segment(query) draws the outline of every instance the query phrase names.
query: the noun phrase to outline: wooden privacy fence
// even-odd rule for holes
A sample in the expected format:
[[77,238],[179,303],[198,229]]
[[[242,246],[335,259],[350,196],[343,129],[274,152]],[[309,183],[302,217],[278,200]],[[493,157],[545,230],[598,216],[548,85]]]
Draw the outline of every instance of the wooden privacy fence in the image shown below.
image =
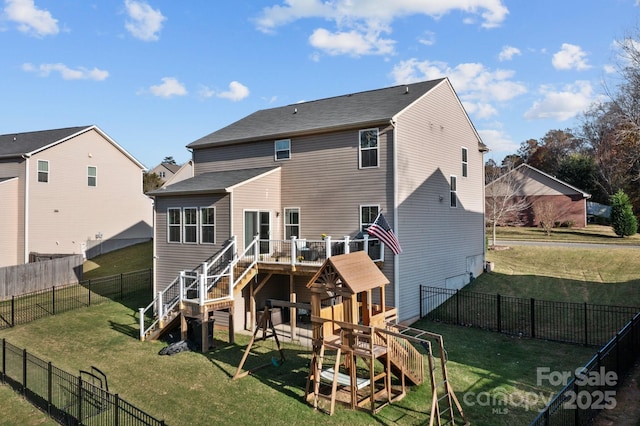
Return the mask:
[[77,283],[82,280],[82,271],[83,259],[82,255],[78,254],[44,261],[0,268],[0,300],[56,286],[63,286]]

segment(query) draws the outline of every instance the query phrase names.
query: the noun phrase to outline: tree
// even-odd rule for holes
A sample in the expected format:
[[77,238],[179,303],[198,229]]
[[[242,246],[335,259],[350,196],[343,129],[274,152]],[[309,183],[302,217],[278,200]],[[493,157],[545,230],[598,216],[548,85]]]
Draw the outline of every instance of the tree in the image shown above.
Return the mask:
[[500,175],[490,177],[491,184],[487,185],[485,189],[485,213],[488,225],[492,226],[492,245],[496,246],[496,226],[518,225],[522,223],[520,216],[522,212],[529,208],[530,204],[524,196],[523,187],[526,181],[525,177],[512,166],[502,169],[494,167],[493,172]]
[[533,205],[533,210],[534,218],[538,221],[539,225],[545,232],[547,236],[551,235],[552,230],[560,220],[563,213],[553,202],[542,200],[538,200]]
[[612,227],[617,236],[623,237],[637,234],[637,228],[638,226],[637,219],[633,213],[632,206],[628,197],[622,190],[618,190],[611,198],[611,221]]
[[569,184],[592,195],[596,189],[596,166],[592,157],[588,155],[580,153],[574,153],[565,157],[560,161],[557,176],[561,180]]
[[143,191],[145,194],[153,190],[157,189],[161,187],[163,183],[163,181],[160,176],[156,173],[143,173]]
[[171,164],[176,165],[176,163],[175,159],[171,156],[168,156],[164,158],[162,162],[164,164]]
[[569,129],[563,130],[551,130],[546,133],[544,137],[539,140],[531,139],[521,143],[518,153],[524,160],[525,163],[553,176],[557,175],[561,159],[573,153],[580,152],[583,142],[582,140],[574,137],[573,132]]

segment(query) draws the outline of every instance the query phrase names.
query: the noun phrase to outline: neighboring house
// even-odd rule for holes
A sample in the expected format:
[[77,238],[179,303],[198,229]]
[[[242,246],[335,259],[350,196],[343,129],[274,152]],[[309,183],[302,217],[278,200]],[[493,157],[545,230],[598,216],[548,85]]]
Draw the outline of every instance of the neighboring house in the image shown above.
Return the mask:
[[167,186],[181,181],[187,179],[194,177],[193,164],[193,160],[189,160],[179,167],[172,176],[165,180],[162,186]]
[[[517,175],[515,179],[507,179],[504,175],[486,185],[485,192],[489,203],[492,193],[499,194],[503,191],[509,192],[513,189],[501,189],[501,183],[505,180],[517,183],[513,199],[526,199],[528,207],[522,211],[518,212],[517,217],[512,218],[513,223],[523,226],[539,226],[539,220],[535,217],[534,210],[535,205],[539,203],[548,203],[554,206],[558,213],[559,223],[579,227],[585,227],[587,223],[587,201],[591,195],[527,164],[522,164],[508,173]],[[491,210],[487,206],[487,211]]]
[[[199,277],[207,282],[208,295],[199,292],[202,302],[219,284],[209,284],[213,274],[202,272],[201,263],[208,259],[206,270],[228,239],[235,239],[238,249],[219,265],[234,261],[258,234],[260,255],[255,276],[243,290],[233,292],[234,329],[251,328],[255,321],[254,312],[268,297],[309,303],[311,297],[306,286],[327,255],[366,249],[392,283],[386,289],[386,304],[397,308],[402,322],[420,317],[420,285],[460,289],[484,270],[484,153],[486,149],[447,78],[345,95],[258,111],[188,145],[193,155],[194,177],[151,192],[155,199],[154,284],[156,292],[174,293],[175,282],[189,279],[194,293]],[[374,239],[364,241],[367,228],[382,211],[400,241],[403,252],[397,256]],[[169,295],[160,300],[168,305]],[[235,279],[242,270],[229,275]]]
[[64,254],[97,254],[152,238],[153,201],[142,193],[142,173],[145,167],[95,125],[59,129],[0,135],[0,195],[3,219],[0,228],[3,242],[0,246],[0,267],[28,263],[30,258],[39,258]]
[[154,173],[158,175],[163,182],[167,182],[170,179],[180,170],[181,166],[174,163],[163,162],[147,172],[150,174]]

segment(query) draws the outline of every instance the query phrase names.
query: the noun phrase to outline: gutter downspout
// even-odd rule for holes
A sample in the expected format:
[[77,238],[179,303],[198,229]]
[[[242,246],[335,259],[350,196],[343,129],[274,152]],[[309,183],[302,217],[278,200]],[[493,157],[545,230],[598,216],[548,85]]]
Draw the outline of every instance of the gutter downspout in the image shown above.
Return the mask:
[[[398,171],[397,128],[397,123],[391,118],[390,123],[393,128],[393,144],[392,148],[393,162],[393,221],[395,229],[395,234],[399,237],[399,232],[398,228],[399,224],[398,213]],[[396,307],[398,319],[402,318],[402,315],[400,307],[400,275],[399,256],[395,254],[394,259],[394,306]]]
[[31,156],[30,154],[23,154],[22,158],[26,160],[25,169],[25,183],[24,206],[24,254],[23,261],[25,264],[28,263],[29,257],[29,206],[30,193],[29,189],[30,164],[29,160]]

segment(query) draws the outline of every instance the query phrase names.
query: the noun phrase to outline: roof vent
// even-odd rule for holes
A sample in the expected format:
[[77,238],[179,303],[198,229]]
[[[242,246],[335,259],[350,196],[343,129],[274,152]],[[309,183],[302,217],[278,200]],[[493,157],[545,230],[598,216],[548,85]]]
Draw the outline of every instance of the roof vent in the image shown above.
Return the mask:
[[409,92],[409,88],[407,85],[405,88],[405,94],[408,94]]
[[294,110],[293,114],[297,114],[298,111],[297,108],[294,108]]

